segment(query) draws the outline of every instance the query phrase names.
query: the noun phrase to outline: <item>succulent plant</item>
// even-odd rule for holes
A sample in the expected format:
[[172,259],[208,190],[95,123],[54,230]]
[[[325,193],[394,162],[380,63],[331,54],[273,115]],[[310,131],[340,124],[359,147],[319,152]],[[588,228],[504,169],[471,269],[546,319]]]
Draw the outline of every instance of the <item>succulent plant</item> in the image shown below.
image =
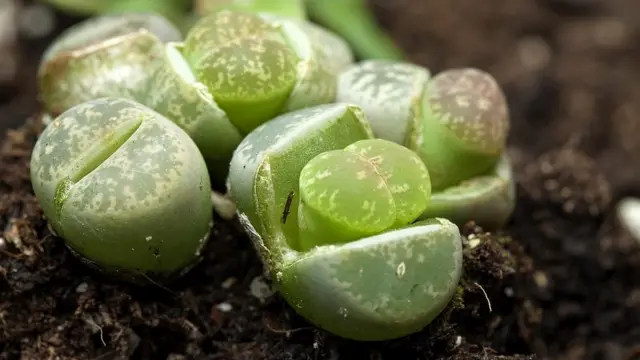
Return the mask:
[[[262,123],[281,113],[334,101],[338,74],[353,60],[349,47],[343,44],[340,38],[316,26],[267,14],[261,15],[225,10],[212,13],[198,20],[181,41],[172,35],[169,41],[161,41],[149,31],[136,30],[119,37],[101,36],[103,41],[79,52],[94,54],[88,65],[71,63],[69,55],[49,56],[43,61],[41,75],[41,92],[49,111],[59,111],[97,96],[118,96],[134,100],[157,111],[177,124],[191,136],[198,146],[209,166],[212,178],[224,181],[232,152],[246,134]],[[111,51],[111,44],[125,44],[126,39],[130,46]],[[88,23],[75,30],[79,34],[93,25]],[[112,18],[103,16],[101,21],[114,25]]]
[[174,26],[161,16],[152,14],[127,13],[118,15],[112,14],[95,17],[76,24],[65,31],[47,48],[41,60],[38,71],[39,95],[47,113],[54,117],[74,106],[96,98],[114,96],[138,100],[148,88],[149,74],[148,69],[156,67],[164,51],[164,43],[182,40],[182,35]]
[[261,125],[245,137],[233,155],[227,182],[229,194],[236,204],[240,222],[251,238],[277,288],[289,304],[300,314],[318,326],[343,337],[367,341],[397,338],[422,329],[444,309],[456,290],[462,271],[462,254],[460,233],[457,226],[443,217],[415,221],[427,209],[431,192],[429,171],[416,153],[392,141],[376,138],[362,110],[357,106],[344,103],[333,103],[310,107],[281,115]]
[[354,104],[362,108],[371,124],[375,136],[403,145],[417,153],[429,170],[433,194],[430,203],[421,218],[437,216],[445,217],[459,224],[473,219],[482,226],[495,227],[504,223],[512,213],[515,202],[515,191],[509,162],[504,153],[510,124],[508,109],[504,94],[491,75],[478,69],[470,68],[451,69],[443,71],[433,77],[428,69],[414,64],[390,60],[369,60],[357,64],[342,72],[339,78],[336,101]]
[[31,179],[34,192],[50,225],[76,255],[98,269],[134,280],[146,278],[165,280],[181,275],[199,260],[199,252],[207,242],[212,223],[211,186],[205,162],[196,145],[183,130],[160,114],[134,101],[121,98],[107,97],[89,101],[72,107],[53,119],[36,142],[31,159]]

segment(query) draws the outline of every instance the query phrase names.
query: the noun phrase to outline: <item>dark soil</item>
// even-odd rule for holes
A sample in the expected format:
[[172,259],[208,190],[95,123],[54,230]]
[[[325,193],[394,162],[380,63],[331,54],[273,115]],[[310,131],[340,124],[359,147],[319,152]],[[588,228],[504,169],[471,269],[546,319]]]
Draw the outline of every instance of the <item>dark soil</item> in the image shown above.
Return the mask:
[[[316,359],[532,359],[536,358],[640,360],[640,246],[615,220],[614,204],[624,195],[640,195],[640,169],[632,162],[640,156],[636,135],[640,130],[640,94],[639,3],[621,0],[527,0],[457,1],[381,0],[372,2],[380,20],[415,62],[428,66],[434,72],[453,66],[475,66],[493,73],[505,89],[511,107],[513,130],[509,143],[518,181],[518,207],[504,234],[488,234],[470,224],[462,231],[474,241],[465,241],[465,277],[459,294],[442,316],[421,333],[391,342],[357,343],[337,338],[307,324],[275,294],[262,299],[252,294],[250,285],[263,271],[248,240],[235,223],[218,220],[203,262],[179,283],[167,288],[153,285],[143,288],[117,283],[91,272],[72,258],[60,240],[50,235],[30,187],[28,163],[31,150],[40,126],[33,78],[39,55],[50,39],[23,41],[20,79],[0,94],[0,128],[16,126],[0,139],[0,242],[6,245],[0,249],[0,359]],[[76,20],[60,15],[58,31]]]

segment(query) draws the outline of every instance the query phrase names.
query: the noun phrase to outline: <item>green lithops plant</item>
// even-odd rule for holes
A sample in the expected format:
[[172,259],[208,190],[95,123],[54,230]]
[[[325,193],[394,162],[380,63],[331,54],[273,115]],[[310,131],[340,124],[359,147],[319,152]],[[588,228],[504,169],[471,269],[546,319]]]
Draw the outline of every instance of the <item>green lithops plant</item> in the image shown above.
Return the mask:
[[341,41],[335,36],[320,29],[307,30],[296,21],[267,14],[261,15],[236,11],[223,10],[212,13],[200,19],[191,29],[183,42],[171,42],[165,48],[163,65],[154,73],[143,103],[163,114],[185,129],[195,140],[209,164],[213,178],[224,179],[228,170],[228,163],[234,150],[244,136],[261,124],[282,113],[335,101],[338,71],[345,67],[344,61],[351,61],[348,47],[339,47],[333,50],[347,53],[330,57],[332,51],[325,48]]
[[108,273],[120,274],[133,280],[147,278],[166,280],[182,274],[199,260],[200,251],[207,242],[212,223],[211,185],[204,160],[195,144],[186,133],[175,124],[156,112],[134,101],[121,98],[107,97],[86,102],[72,107],[54,119],[44,130],[34,147],[30,164],[33,190],[51,227],[81,259]]
[[88,20],[67,31],[51,47],[44,56],[39,73],[40,94],[47,112],[54,116],[74,105],[99,97],[114,96],[134,100],[164,115],[185,130],[197,144],[209,167],[212,179],[220,183],[224,181],[232,153],[243,137],[260,124],[282,113],[335,101],[337,76],[354,60],[349,47],[336,35],[304,20],[280,17],[273,14],[259,14],[222,10],[200,18],[184,37],[163,18],[147,14],[105,15]]
[[333,103],[310,107],[281,115],[257,128],[245,137],[232,158],[227,185],[231,197],[236,203],[240,222],[251,238],[277,288],[286,300],[297,312],[316,325],[342,337],[366,341],[393,339],[418,331],[432,321],[446,306],[455,292],[462,272],[462,253],[460,232],[455,224],[442,218],[415,221],[427,209],[431,191],[428,169],[416,153],[391,141],[376,138],[361,109],[345,103]]
[[338,86],[337,101],[355,104],[363,108],[376,136],[403,145],[417,153],[429,170],[433,195],[432,202],[422,217],[441,216],[448,217],[459,224],[474,219],[480,224],[489,227],[504,223],[512,212],[515,200],[509,162],[505,159],[504,151],[509,130],[509,114],[504,94],[491,74],[472,68],[448,69],[432,77],[428,69],[414,64],[389,60],[370,60],[354,65],[340,75]]
[[135,100],[140,99],[141,93],[148,89],[149,70],[157,66],[166,42],[182,40],[182,36],[178,30],[163,17],[149,13],[128,13],[126,14],[111,14],[94,17],[74,25],[61,34],[49,47],[43,55],[38,72],[39,95],[45,111],[54,117],[74,106],[89,100],[110,96],[124,97]]

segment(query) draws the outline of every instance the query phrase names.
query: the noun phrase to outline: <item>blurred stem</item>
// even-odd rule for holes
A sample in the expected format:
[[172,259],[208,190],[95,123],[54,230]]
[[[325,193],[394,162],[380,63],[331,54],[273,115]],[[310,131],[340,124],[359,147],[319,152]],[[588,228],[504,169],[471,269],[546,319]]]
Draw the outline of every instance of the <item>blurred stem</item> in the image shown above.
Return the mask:
[[378,24],[374,15],[365,0],[305,0],[308,14],[313,21],[328,28],[341,36],[349,43],[357,57],[362,60],[369,59],[387,59],[402,60],[404,56],[403,52],[383,30]]
[[201,16],[220,9],[228,9],[244,11],[255,13],[263,12],[270,13],[281,16],[302,19],[306,19],[306,12],[304,6],[303,0],[195,0],[195,11]]

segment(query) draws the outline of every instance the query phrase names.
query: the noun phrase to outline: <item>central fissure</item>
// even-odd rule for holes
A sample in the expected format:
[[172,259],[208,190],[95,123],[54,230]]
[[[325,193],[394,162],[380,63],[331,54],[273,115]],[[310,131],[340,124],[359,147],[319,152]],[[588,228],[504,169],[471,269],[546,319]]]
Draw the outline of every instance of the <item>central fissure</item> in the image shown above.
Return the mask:
[[70,165],[67,176],[60,180],[56,187],[56,192],[54,198],[55,207],[57,212],[61,211],[65,201],[74,185],[88,175],[103,163],[131,138],[143,123],[143,118],[140,118],[124,121],[99,139],[83,153],[81,157],[77,159]]

